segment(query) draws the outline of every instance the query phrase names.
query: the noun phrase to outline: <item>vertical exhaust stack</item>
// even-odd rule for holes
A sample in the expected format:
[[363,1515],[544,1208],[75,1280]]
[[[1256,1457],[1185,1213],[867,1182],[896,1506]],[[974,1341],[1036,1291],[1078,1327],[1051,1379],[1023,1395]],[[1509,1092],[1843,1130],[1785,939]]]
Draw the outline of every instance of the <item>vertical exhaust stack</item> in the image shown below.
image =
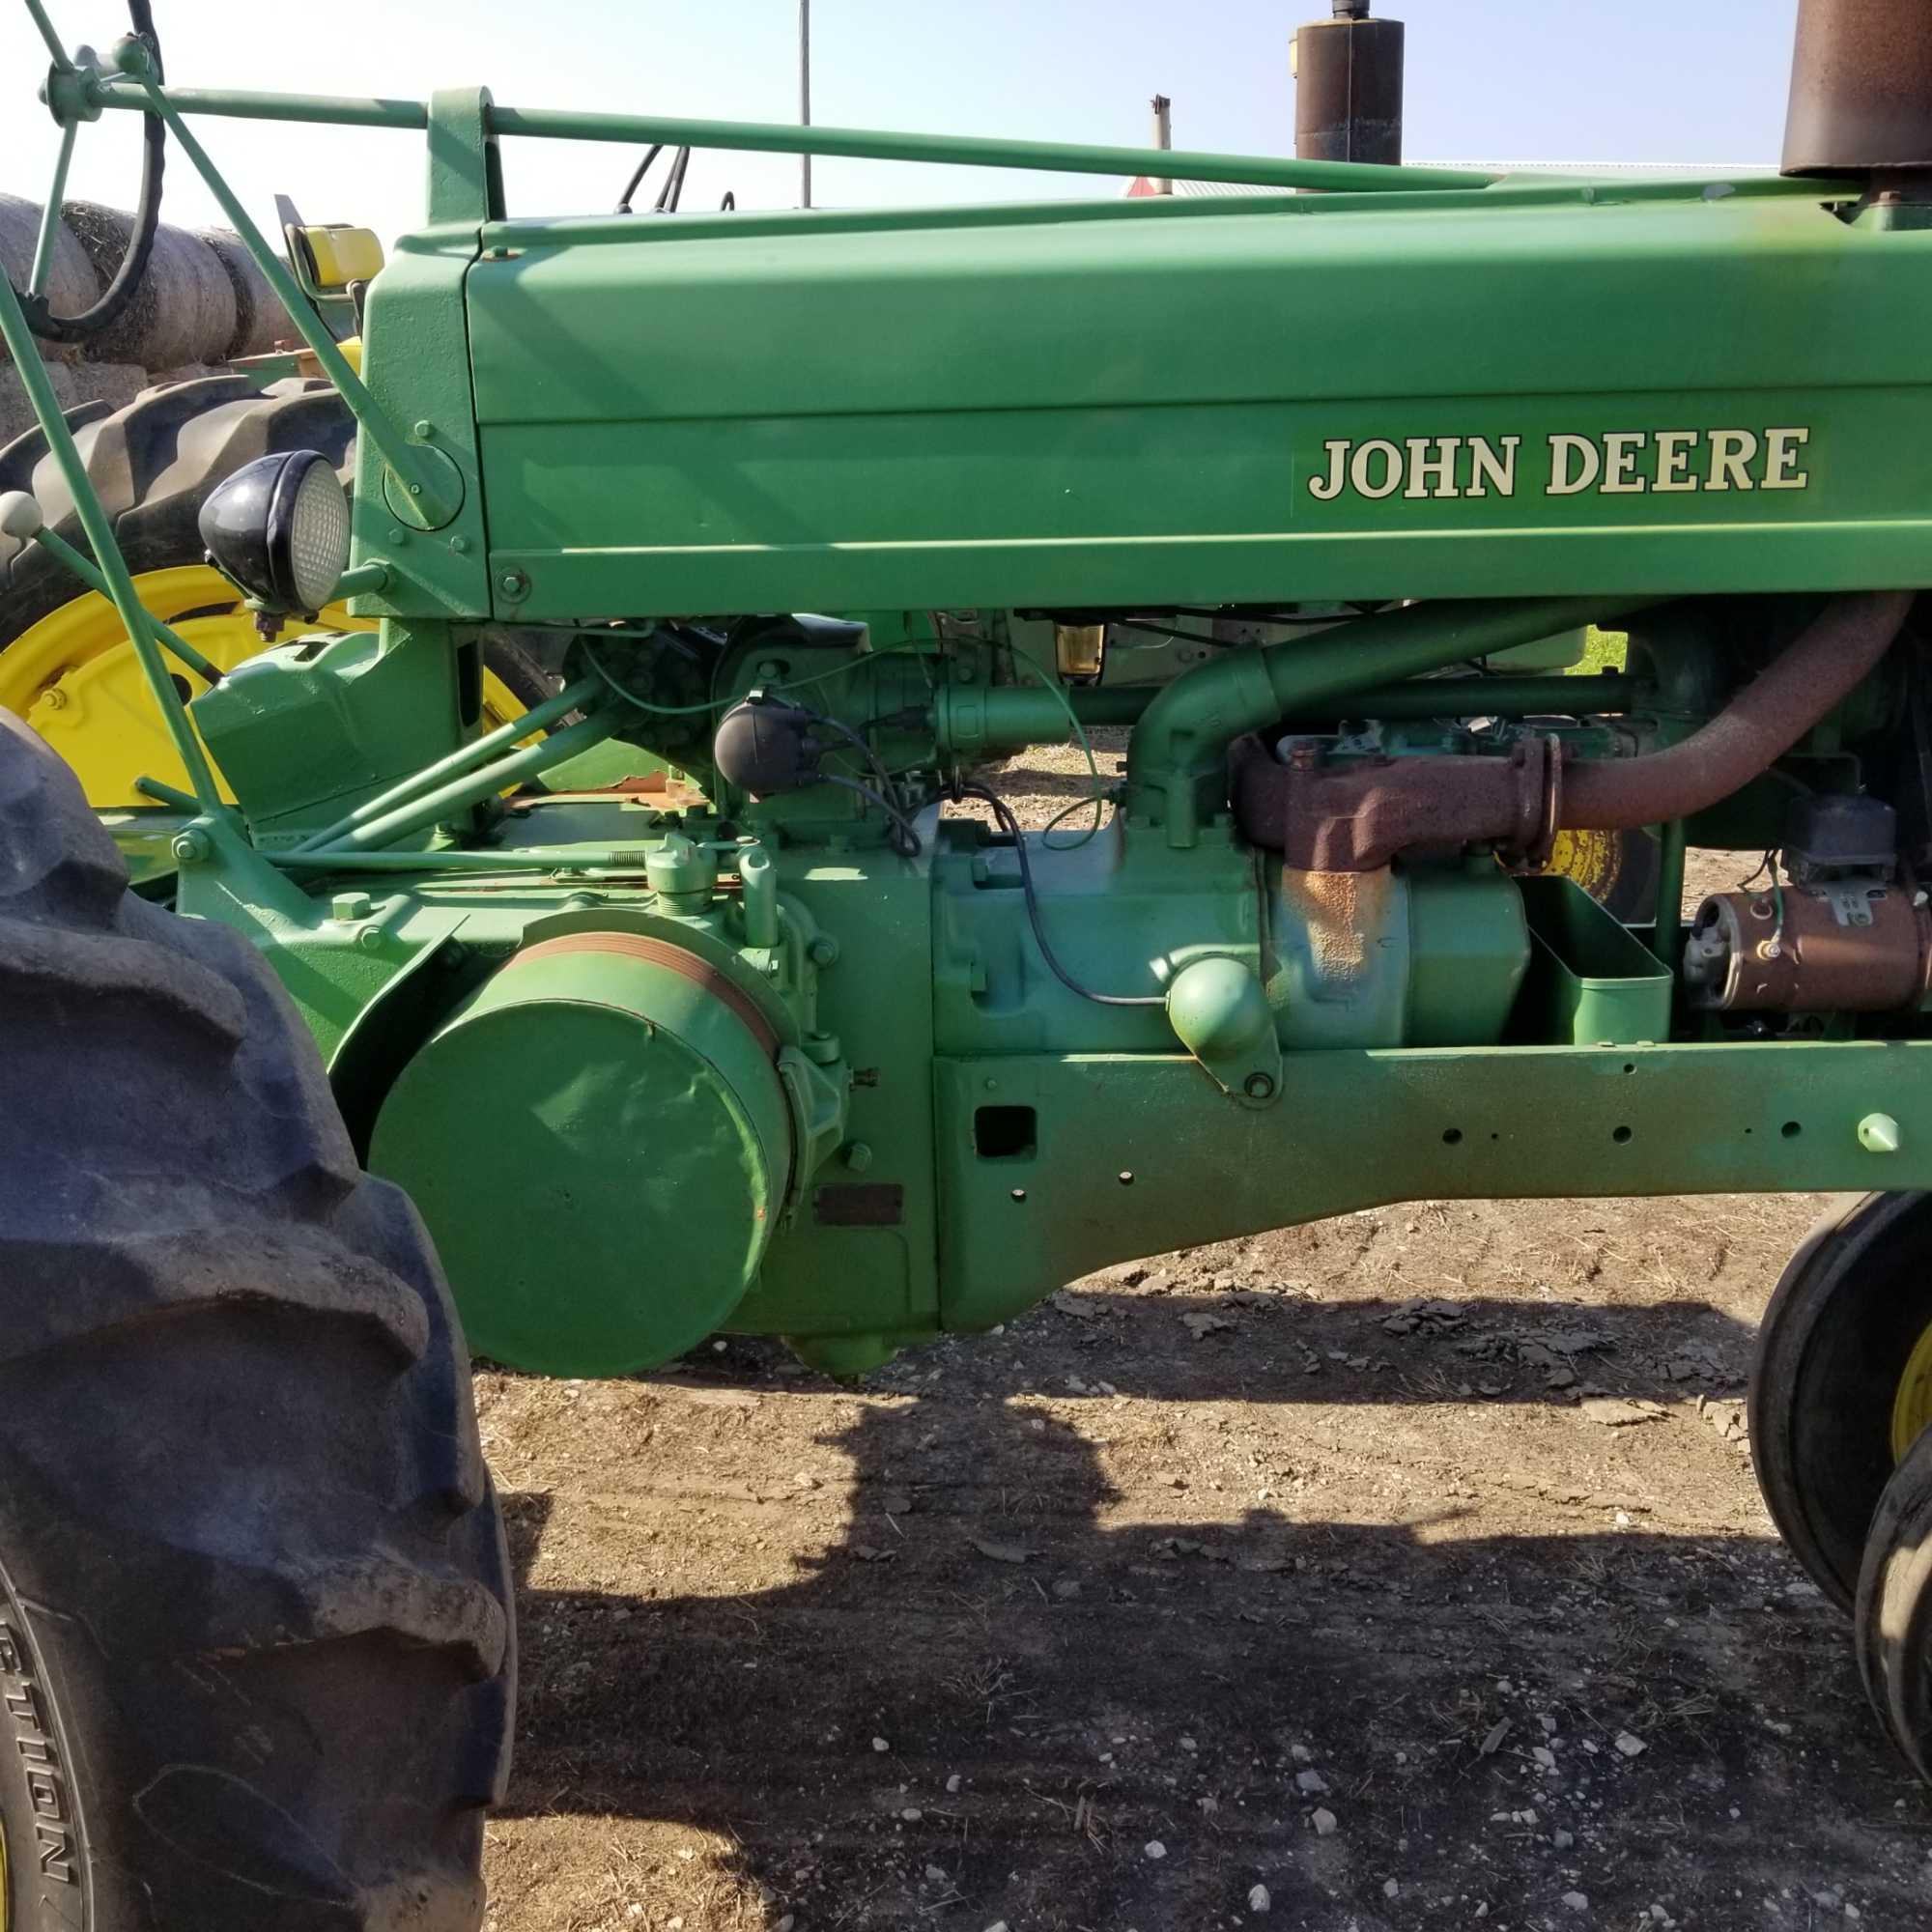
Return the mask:
[[1925,0],[1800,0],[1781,169],[1787,175],[1870,175],[1876,186],[1910,188],[1916,198],[1932,191],[1932,6]]
[[1301,26],[1291,43],[1291,66],[1295,84],[1295,152],[1298,158],[1398,164],[1402,161],[1405,28],[1401,21],[1371,17],[1368,0],[1333,0],[1333,18]]

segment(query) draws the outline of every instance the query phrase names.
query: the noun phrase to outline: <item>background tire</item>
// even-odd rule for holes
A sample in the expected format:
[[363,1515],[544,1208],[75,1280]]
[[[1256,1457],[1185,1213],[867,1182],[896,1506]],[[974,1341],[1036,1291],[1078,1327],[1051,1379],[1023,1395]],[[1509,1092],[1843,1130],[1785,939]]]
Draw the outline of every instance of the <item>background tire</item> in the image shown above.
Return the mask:
[[1861,1570],[1856,1615],[1857,1653],[1868,1694],[1889,1734],[1922,1779],[1932,1782],[1932,1435],[1922,1435],[1891,1475],[1873,1519]]
[[[209,492],[242,464],[266,453],[307,447],[324,452],[349,488],[354,480],[355,422],[339,393],[325,382],[294,378],[263,387],[239,376],[213,376],[149,389],[119,411],[90,403],[66,418],[146,605],[224,669],[265,647],[238,589],[204,560],[196,518]],[[0,538],[0,707],[25,718],[77,769],[98,810],[143,804],[132,783],[143,773],[182,786],[185,781],[109,603],[86,591],[37,543],[14,546]],[[87,551],[64,478],[38,425],[0,449],[0,491],[20,490],[36,496],[47,524]],[[485,641],[483,708],[486,725],[503,723],[550,695],[555,685],[508,633],[492,633]],[[373,629],[336,605],[322,614],[327,629]],[[185,697],[202,688],[183,674]]]
[[1849,1612],[1854,1606],[1869,1525],[1915,1428],[1898,1429],[1900,1399],[1932,1323],[1932,1197],[1920,1192],[1868,1195],[1826,1214],[1787,1264],[1760,1325],[1748,1395],[1748,1429],[1753,1463],[1764,1500],[1788,1548],[1829,1599]]
[[506,1774],[515,1663],[509,1577],[451,1303],[414,1211],[400,1193],[359,1174],[309,1039],[270,974],[238,935],[140,902],[71,774],[14,719],[0,716],[0,1831],[5,1831],[11,1932],[469,1932],[481,1916],[481,1823]]

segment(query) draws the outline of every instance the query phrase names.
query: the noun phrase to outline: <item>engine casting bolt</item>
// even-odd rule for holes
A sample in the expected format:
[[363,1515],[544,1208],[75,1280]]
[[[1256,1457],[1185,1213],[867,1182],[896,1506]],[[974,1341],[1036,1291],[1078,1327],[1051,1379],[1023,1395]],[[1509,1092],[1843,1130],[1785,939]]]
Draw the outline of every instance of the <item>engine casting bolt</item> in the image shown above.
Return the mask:
[[419,440],[427,440],[433,435],[433,425],[430,419],[424,418],[415,421],[412,425],[412,435]]
[[346,891],[333,895],[330,904],[330,918],[337,923],[357,923],[369,918],[373,910],[373,902],[369,894],[361,891]]
[[1880,1112],[1867,1115],[1858,1123],[1857,1136],[1861,1147],[1869,1152],[1889,1154],[1897,1152],[1901,1145],[1901,1134],[1897,1121],[1888,1114]]
[[171,844],[172,853],[178,864],[185,867],[202,863],[212,856],[213,847],[207,834],[195,828],[187,828],[175,835]]
[[836,938],[828,934],[820,934],[812,939],[808,949],[808,956],[813,965],[821,968],[828,967],[837,961],[839,955],[839,945]]
[[853,1172],[865,1172],[872,1165],[873,1151],[868,1144],[857,1140],[848,1144],[841,1152],[844,1165]]
[[1248,1075],[1243,1084],[1243,1091],[1251,1099],[1262,1100],[1271,1098],[1275,1092],[1275,1080],[1265,1072],[1257,1071]]
[[498,587],[505,596],[512,598],[522,598],[528,590],[528,581],[522,572],[513,570],[505,573],[498,581]]
[[448,547],[452,553],[459,555],[467,554],[469,548],[469,543],[468,538],[460,533],[450,537]]

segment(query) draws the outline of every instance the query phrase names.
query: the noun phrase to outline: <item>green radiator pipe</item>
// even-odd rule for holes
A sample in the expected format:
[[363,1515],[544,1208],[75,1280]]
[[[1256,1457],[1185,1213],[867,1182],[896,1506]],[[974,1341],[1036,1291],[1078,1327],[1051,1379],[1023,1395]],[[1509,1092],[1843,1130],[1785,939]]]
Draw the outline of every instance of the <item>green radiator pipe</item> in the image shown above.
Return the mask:
[[1229,652],[1178,677],[1151,705],[1134,733],[1128,753],[1127,810],[1134,816],[1165,821],[1171,844],[1182,848],[1195,843],[1201,816],[1224,791],[1226,754],[1235,739],[1288,715],[1317,715],[1321,708],[1383,681],[1409,678],[1662,601],[1656,597],[1433,601],[1369,616],[1301,640]]
[[327,849],[359,827],[412,800],[436,783],[469,770],[533,732],[544,731],[572,712],[603,697],[602,681],[591,677],[570,685],[554,696],[462,746],[360,805],[324,830],[304,838],[293,850],[298,853]]
[[[333,856],[344,859],[387,845],[425,828],[601,743],[612,736],[617,713],[614,706],[495,762],[459,777],[407,804],[363,822],[328,848],[315,848],[315,857]],[[309,857],[308,849],[296,856]],[[524,726],[524,719],[511,722]]]

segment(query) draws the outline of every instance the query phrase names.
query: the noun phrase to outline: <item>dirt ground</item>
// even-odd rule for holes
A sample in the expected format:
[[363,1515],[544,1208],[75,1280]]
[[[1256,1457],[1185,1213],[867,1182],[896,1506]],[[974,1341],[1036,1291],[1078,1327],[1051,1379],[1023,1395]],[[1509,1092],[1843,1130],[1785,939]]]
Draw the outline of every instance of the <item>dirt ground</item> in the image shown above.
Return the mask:
[[[819,1928],[1132,1932],[1247,1926],[1350,1932],[1479,1924],[1488,1932],[1932,1925],[1932,1816],[1866,1708],[1845,1627],[1780,1550],[1756,1494],[1740,1410],[1754,1321],[1819,1197],[1404,1205],[1105,1270],[991,1337],[917,1350],[852,1391],[810,1374],[774,1345],[719,1342],[662,1375],[603,1384],[481,1374],[478,1404],[519,1557],[523,1688],[512,1800],[488,1832],[493,1932],[819,1932]],[[1691,895],[1738,876],[1735,862],[1706,860]]]

